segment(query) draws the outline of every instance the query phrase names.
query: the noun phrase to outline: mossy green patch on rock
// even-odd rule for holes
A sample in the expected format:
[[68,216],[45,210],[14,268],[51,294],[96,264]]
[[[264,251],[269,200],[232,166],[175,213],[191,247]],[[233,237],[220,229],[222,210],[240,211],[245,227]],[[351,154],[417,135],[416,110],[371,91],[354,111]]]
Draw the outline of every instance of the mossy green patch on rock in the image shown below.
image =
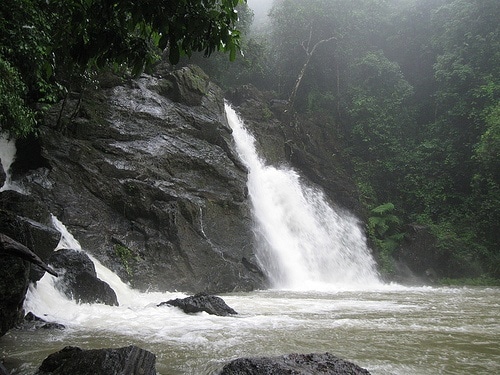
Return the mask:
[[115,254],[118,256],[122,263],[125,269],[125,270],[129,276],[132,276],[132,271],[130,265],[130,261],[135,258],[134,255],[133,251],[129,248],[121,244],[115,244],[114,247]]
[[172,73],[166,78],[168,82],[170,82],[172,88],[169,90],[169,85],[166,83],[162,83],[162,94],[177,102],[189,105],[196,106],[200,105],[203,97],[208,94],[210,85],[209,77],[204,73],[202,69],[196,66],[187,66]]

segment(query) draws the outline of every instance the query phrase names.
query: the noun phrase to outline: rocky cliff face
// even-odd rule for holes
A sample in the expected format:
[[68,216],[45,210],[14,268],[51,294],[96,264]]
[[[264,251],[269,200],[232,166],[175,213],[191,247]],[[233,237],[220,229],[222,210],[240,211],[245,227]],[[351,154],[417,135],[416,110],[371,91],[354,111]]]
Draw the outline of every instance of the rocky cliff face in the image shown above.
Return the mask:
[[233,150],[233,141],[225,118],[222,93],[198,68],[188,67],[179,70],[153,76],[144,75],[137,79],[125,82],[108,79],[106,87],[62,104],[52,112],[38,140],[18,144],[18,160],[13,166],[17,180],[21,179],[26,189],[66,226],[84,248],[136,288],[201,292],[219,292],[254,289],[265,285],[265,281],[255,262],[253,251],[252,221],[247,200],[245,172]]

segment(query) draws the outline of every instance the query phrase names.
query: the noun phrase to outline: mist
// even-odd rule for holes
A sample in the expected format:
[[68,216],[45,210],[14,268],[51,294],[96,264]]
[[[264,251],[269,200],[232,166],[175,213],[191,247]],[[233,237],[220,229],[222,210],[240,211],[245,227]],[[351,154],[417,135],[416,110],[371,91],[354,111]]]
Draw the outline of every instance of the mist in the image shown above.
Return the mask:
[[248,0],[247,2],[249,7],[253,10],[254,14],[254,25],[257,26],[262,25],[267,20],[267,16],[269,11],[273,4],[273,1],[269,0]]

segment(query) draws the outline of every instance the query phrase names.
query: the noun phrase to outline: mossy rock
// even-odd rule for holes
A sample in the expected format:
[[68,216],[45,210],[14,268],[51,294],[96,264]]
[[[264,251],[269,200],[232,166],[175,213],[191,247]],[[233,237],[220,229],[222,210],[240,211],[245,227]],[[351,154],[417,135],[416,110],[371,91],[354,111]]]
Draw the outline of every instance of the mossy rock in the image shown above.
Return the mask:
[[166,82],[160,83],[161,93],[176,102],[192,106],[196,106],[201,105],[202,98],[209,93],[209,77],[204,73],[202,69],[194,65],[191,65],[172,72],[166,79]]

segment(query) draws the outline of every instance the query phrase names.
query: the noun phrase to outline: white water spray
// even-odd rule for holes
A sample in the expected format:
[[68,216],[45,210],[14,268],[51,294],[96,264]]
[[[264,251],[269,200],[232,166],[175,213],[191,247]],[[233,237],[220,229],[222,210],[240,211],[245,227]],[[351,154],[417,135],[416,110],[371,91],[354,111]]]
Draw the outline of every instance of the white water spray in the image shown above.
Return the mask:
[[249,170],[248,187],[255,217],[259,260],[275,287],[289,289],[363,289],[380,285],[374,261],[366,244],[366,240],[357,220],[349,214],[335,210],[328,204],[322,192],[315,188],[305,186],[296,172],[290,169],[268,166],[259,158],[254,144],[255,140],[244,127],[242,121],[231,107],[226,104],[226,114],[233,133],[239,155]]
[[4,134],[0,134],[0,162],[6,176],[6,180],[4,184],[0,187],[0,191],[10,190],[14,190],[23,193],[23,191],[21,187],[14,183],[13,183],[10,171],[10,168],[15,159],[16,151],[15,140],[6,138],[8,137]]
[[[61,323],[70,328],[85,330],[101,330],[135,335],[139,332],[147,332],[152,333],[158,328],[154,323],[156,318],[165,312],[156,308],[157,303],[173,298],[186,297],[181,293],[162,293],[158,292],[142,293],[133,289],[91,255],[86,253],[94,264],[98,278],[108,283],[115,292],[119,303],[119,307],[100,304],[81,304],[69,299],[55,287],[56,278],[47,273],[35,284],[31,284],[27,292],[24,307],[25,311],[29,311],[49,321]],[[54,251],[62,249],[72,249],[78,251],[84,251],[79,243],[60,220],[52,215],[52,224],[61,234],[60,240]]]
[[[110,285],[110,286],[115,292],[120,305],[130,303],[133,299],[137,298],[138,292],[130,288],[130,286],[122,281],[117,275],[106,267],[90,254],[86,252],[86,254],[94,264],[96,271],[97,277]],[[51,219],[54,227],[62,234],[59,242],[55,249],[55,251],[62,249],[70,249],[78,251],[83,251],[81,245],[67,229],[64,224],[52,215]]]

